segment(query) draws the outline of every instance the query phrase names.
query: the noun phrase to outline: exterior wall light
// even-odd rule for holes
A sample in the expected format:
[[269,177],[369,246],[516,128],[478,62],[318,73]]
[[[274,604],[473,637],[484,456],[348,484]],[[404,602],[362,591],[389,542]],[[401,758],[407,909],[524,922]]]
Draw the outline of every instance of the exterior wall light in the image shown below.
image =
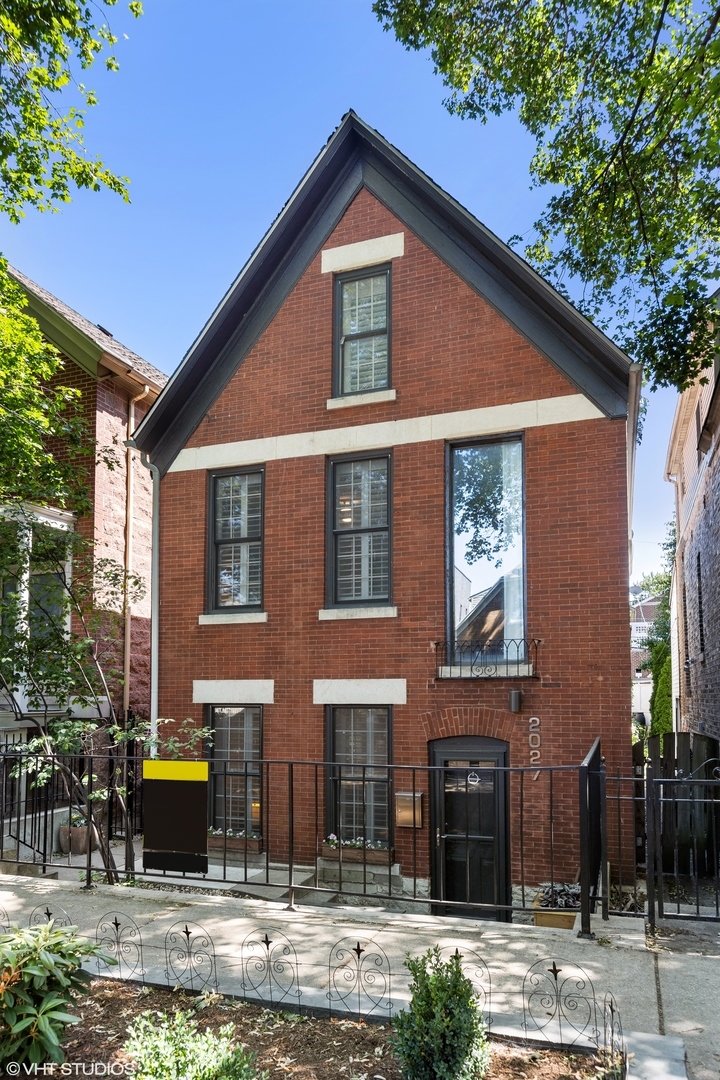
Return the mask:
[[519,713],[522,711],[523,699],[523,690],[511,690],[509,693],[509,711],[515,713]]

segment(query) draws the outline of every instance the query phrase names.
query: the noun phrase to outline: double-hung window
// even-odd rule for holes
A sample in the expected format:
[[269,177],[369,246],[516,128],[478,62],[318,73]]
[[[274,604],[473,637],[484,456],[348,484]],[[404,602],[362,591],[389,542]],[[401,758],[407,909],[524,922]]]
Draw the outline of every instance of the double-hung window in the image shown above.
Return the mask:
[[335,379],[335,396],[358,394],[390,387],[390,267],[386,266],[336,276],[335,282],[335,336],[336,340]]
[[381,602],[390,600],[390,455],[386,454],[363,458],[341,459],[330,462],[330,492],[328,582],[330,603],[341,605]]
[[330,759],[333,763],[329,770],[328,811],[329,830],[341,841],[355,841],[361,839],[377,847],[388,847],[390,839],[389,804],[390,711],[387,707],[334,707],[329,710],[329,741]]
[[211,818],[212,827],[230,835],[260,836],[261,830],[261,781],[260,772],[262,711],[260,706],[221,706],[211,708],[210,725],[213,731]]
[[255,469],[211,475],[211,524],[209,580],[209,606],[211,610],[261,609],[263,601],[262,578],[263,554],[263,469]]

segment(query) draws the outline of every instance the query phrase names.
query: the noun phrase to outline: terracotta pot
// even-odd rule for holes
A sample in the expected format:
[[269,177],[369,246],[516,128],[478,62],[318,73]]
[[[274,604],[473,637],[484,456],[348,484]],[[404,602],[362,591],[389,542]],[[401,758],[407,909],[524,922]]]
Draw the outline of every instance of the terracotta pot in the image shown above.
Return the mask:
[[575,924],[576,917],[580,910],[579,908],[569,909],[557,909],[541,907],[539,895],[533,902],[534,914],[534,925],[541,926],[569,929],[573,929]]
[[[342,846],[342,863],[362,863],[386,866],[394,862],[394,850],[359,848]],[[340,860],[340,847],[333,847],[323,842],[322,849],[322,857],[326,859]]]
[[263,850],[263,842],[261,837],[236,837],[208,836],[207,848],[208,852],[221,853],[225,852],[230,853],[244,852],[253,853],[261,853]]
[[[61,825],[59,828],[59,843],[61,852],[65,854],[69,852],[75,855],[82,854],[87,854],[88,836],[89,830],[87,826],[73,826]],[[97,850],[97,841],[93,836],[91,839],[91,850]]]

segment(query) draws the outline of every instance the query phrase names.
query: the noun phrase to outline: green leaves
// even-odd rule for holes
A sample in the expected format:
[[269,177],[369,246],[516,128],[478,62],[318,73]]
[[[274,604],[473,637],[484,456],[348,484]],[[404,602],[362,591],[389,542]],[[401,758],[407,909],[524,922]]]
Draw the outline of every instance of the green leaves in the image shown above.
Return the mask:
[[395,1016],[392,1044],[402,1063],[404,1080],[475,1080],[485,1075],[491,1057],[486,1032],[471,982],[462,972],[462,957],[457,951],[446,962],[441,959],[439,947],[435,946],[420,957],[407,957],[406,966],[412,975],[410,1007]]
[[408,49],[430,48],[435,68],[451,92],[446,104],[451,112],[481,120],[517,108],[520,121],[537,141],[530,170],[534,185],[556,187],[535,227],[535,238],[525,251],[530,260],[600,326],[612,331],[634,358],[644,363],[653,385],[689,386],[712,362],[717,311],[707,294],[709,282],[720,276],[720,201],[716,184],[720,159],[720,10],[706,0],[636,0],[610,4],[602,0],[581,0],[549,5],[533,0],[375,0],[374,12]]
[[[79,0],[5,0],[0,11],[0,89],[4,106],[0,122],[0,210],[17,223],[28,205],[44,211],[70,199],[70,188],[111,189],[128,201],[127,180],[112,173],[99,158],[88,158],[83,147],[84,112],[73,107],[61,114],[55,98],[72,83],[87,107],[96,104],[95,94],[73,78],[73,66],[76,59],[84,70],[90,67],[106,46],[112,46],[117,40],[106,24],[95,25],[96,10]],[[142,5],[134,1],[128,5],[135,18],[142,14]],[[106,68],[117,71],[117,59],[111,55],[106,58]],[[108,6],[113,6],[116,0],[102,0]]]
[[[22,500],[39,504],[51,503],[81,512],[88,507],[88,474],[82,463],[92,457],[93,449],[81,411],[79,392],[62,384],[63,361],[57,350],[44,339],[36,322],[25,314],[27,299],[22,289],[7,275],[6,262],[0,258],[0,505]],[[57,454],[57,443],[61,439],[66,449],[63,455]]]
[[161,1012],[147,1012],[140,1015],[128,1029],[129,1038],[124,1047],[134,1063],[137,1080],[233,1080],[266,1080],[267,1073],[258,1074],[255,1065],[255,1055],[233,1044],[233,1024],[224,1025],[216,1035],[211,1031],[199,1031],[197,1022],[189,1011],[179,1011],[171,1015]]
[[68,1012],[66,1006],[74,1004],[75,996],[86,991],[88,975],[80,970],[81,964],[93,956],[102,956],[106,963],[116,963],[114,959],[104,955],[99,946],[76,934],[76,928],[57,928],[50,922],[41,926],[15,930],[9,934],[0,936],[0,1065],[9,1061],[37,1063],[47,1061],[60,1063],[65,1060],[59,1040],[64,1027],[78,1022],[78,1018]]

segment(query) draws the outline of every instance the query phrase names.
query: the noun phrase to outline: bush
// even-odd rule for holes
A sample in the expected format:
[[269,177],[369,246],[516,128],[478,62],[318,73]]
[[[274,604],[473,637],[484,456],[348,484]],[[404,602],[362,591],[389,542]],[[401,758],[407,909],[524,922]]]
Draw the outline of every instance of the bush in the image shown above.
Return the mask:
[[404,1080],[474,1080],[485,1075],[491,1055],[485,1027],[470,980],[462,972],[461,957],[457,952],[444,963],[441,958],[439,947],[435,946],[420,957],[408,957],[405,964],[412,976],[410,1006],[395,1017],[392,1044],[401,1061]]
[[191,1012],[179,1011],[169,1016],[165,1012],[144,1013],[128,1028],[129,1038],[124,1047],[136,1066],[134,1076],[141,1080],[232,1080],[263,1080],[268,1074],[258,1074],[255,1065],[255,1056],[232,1042],[233,1024],[223,1025],[217,1034],[210,1031],[200,1032]]
[[[65,1007],[74,1004],[74,995],[87,992],[90,975],[80,969],[84,960],[102,954],[99,946],[76,934],[76,927],[62,928],[49,923],[15,931],[0,936],[0,1064],[10,1061],[35,1064],[65,1061],[59,1040],[66,1025],[78,1022],[78,1018],[68,1014]],[[103,957],[108,964],[116,962],[108,957]]]
[[672,701],[672,681],[671,658],[669,654],[661,667],[657,681],[653,691],[654,697],[651,714],[652,722],[650,735],[659,735],[672,732],[673,728]]

